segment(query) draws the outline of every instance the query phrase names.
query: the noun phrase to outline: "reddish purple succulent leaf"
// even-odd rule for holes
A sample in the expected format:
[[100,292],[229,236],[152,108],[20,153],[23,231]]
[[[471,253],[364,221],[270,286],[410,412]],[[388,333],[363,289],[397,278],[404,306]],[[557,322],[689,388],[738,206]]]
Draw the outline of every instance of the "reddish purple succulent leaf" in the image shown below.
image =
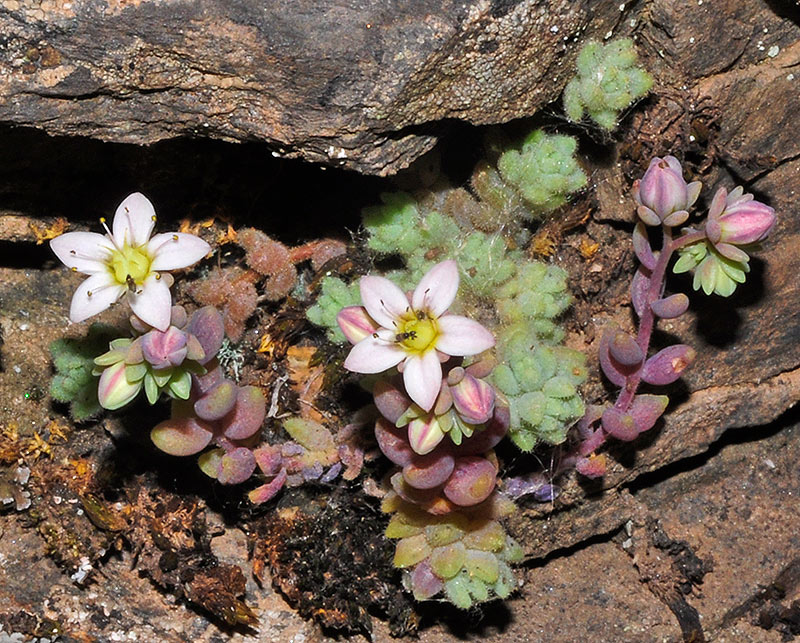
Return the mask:
[[210,426],[198,419],[191,417],[177,417],[161,422],[151,430],[151,438],[154,444],[161,450],[171,455],[180,456],[193,455],[203,450],[210,442],[213,436]]
[[617,330],[611,337],[609,343],[609,353],[612,359],[618,364],[624,367],[631,367],[638,366],[642,362],[644,355],[641,349],[634,338],[627,333],[621,330]]
[[445,485],[444,494],[454,504],[462,506],[471,506],[479,503],[489,497],[495,487],[497,471],[493,463],[485,458],[473,456],[459,457],[456,461],[454,471]]
[[605,456],[602,455],[598,456],[582,457],[577,460],[575,467],[577,471],[582,475],[589,478],[598,478],[604,476],[606,472],[606,461]]
[[249,492],[248,496],[251,502],[255,504],[260,504],[266,502],[274,497],[282,488],[286,482],[287,474],[285,470],[281,470],[275,478],[270,482],[260,486]]
[[411,574],[411,590],[416,600],[426,600],[431,598],[443,590],[444,586],[443,581],[433,573],[428,559],[425,559],[416,565]]
[[640,221],[635,227],[633,235],[633,247],[636,255],[639,260],[646,269],[652,271],[655,267],[657,260],[652,250],[647,234],[645,225]]
[[679,378],[682,373],[696,358],[696,350],[687,345],[679,344],[663,349],[646,361],[642,370],[642,380],[648,383],[660,386],[670,384]]
[[184,330],[197,338],[206,356],[200,361],[201,365],[206,363],[216,356],[221,347],[224,335],[224,329],[222,317],[218,310],[212,306],[207,306],[195,311]]
[[637,315],[641,318],[647,306],[648,293],[650,286],[650,271],[640,265],[632,279],[631,288],[631,300]]
[[209,369],[204,375],[192,375],[193,389],[193,394],[198,398],[219,384],[223,379],[223,373],[216,361],[205,364]]
[[390,482],[393,489],[402,499],[413,504],[422,505],[435,500],[439,492],[438,489],[426,490],[417,489],[409,485],[405,480],[401,471],[398,471],[390,477]]
[[633,417],[629,414],[625,413],[614,407],[609,407],[603,412],[602,419],[602,425],[606,432],[618,439],[624,441],[630,441],[635,439],[639,434],[639,430]]
[[231,380],[223,379],[219,384],[209,390],[195,402],[194,407],[195,413],[202,419],[209,421],[219,420],[230,412],[237,400],[238,387]]
[[612,339],[617,331],[617,327],[612,324],[607,327],[601,336],[598,347],[598,357],[602,371],[611,382],[617,386],[622,387],[625,385],[626,379],[635,369],[627,368],[617,362],[611,357],[610,350],[610,344]]
[[373,389],[374,402],[380,413],[394,425],[411,405],[411,399],[405,394],[400,385],[399,380],[395,378],[389,379],[381,379],[376,382]]
[[232,440],[243,440],[255,434],[260,428],[266,415],[266,401],[260,389],[254,386],[239,387],[235,405],[232,410],[222,420],[223,431],[226,437]]
[[376,422],[375,429],[375,434],[378,445],[383,454],[396,464],[400,466],[405,466],[411,462],[415,454],[411,448],[407,438],[407,430],[404,428],[397,428],[387,420],[383,418],[379,418]]
[[688,309],[689,303],[688,297],[682,293],[678,293],[665,298],[657,300],[651,304],[651,308],[654,314],[661,318],[668,319],[676,318],[683,314]]
[[280,446],[276,446],[265,444],[254,450],[254,455],[258,466],[263,473],[269,476],[278,474],[281,469],[283,460]]
[[422,456],[415,454],[411,462],[403,467],[403,477],[408,484],[417,489],[432,489],[445,483],[453,471],[455,464],[452,454],[435,452]]
[[668,396],[642,394],[635,397],[631,406],[630,414],[633,418],[637,428],[640,433],[650,429],[664,412],[669,401]]
[[495,405],[492,419],[486,424],[486,428],[475,432],[471,437],[463,439],[462,444],[454,448],[454,452],[459,456],[476,455],[484,453],[493,448],[504,438],[508,431],[510,420],[510,409],[504,404],[499,403]]
[[256,467],[256,461],[251,449],[240,447],[228,452],[223,455],[220,462],[217,479],[222,484],[239,484],[249,479]]

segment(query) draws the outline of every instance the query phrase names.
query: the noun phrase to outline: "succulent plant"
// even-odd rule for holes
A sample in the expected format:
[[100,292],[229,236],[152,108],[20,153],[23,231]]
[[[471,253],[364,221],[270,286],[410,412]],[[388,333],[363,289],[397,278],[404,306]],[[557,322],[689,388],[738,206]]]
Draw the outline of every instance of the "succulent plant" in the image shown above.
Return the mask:
[[649,73],[636,66],[637,56],[632,39],[625,38],[611,41],[605,44],[594,41],[587,42],[579,53],[577,61],[578,75],[569,82],[564,91],[564,109],[569,120],[579,121],[585,112],[601,127],[606,130],[611,130],[616,126],[620,112],[626,108],[635,100],[645,95],[653,85],[653,80]]

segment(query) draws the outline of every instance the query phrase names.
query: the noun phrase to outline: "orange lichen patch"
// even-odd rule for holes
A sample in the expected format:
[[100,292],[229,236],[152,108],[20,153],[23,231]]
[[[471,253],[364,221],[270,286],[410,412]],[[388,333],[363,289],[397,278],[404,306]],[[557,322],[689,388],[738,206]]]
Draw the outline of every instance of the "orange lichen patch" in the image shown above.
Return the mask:
[[35,462],[40,456],[44,455],[51,459],[53,458],[52,448],[49,442],[41,437],[38,431],[35,431],[32,438],[27,439],[22,449],[22,454],[28,457]]
[[31,231],[35,237],[36,245],[41,245],[46,241],[54,238],[60,235],[66,231],[68,227],[68,223],[66,219],[62,218],[58,218],[48,224],[39,224],[32,221],[28,224]]
[[324,365],[312,365],[312,361],[316,353],[317,348],[310,346],[290,346],[287,350],[286,356],[290,378],[291,388],[298,394],[301,417],[321,423],[327,415],[316,406],[316,400],[322,388],[324,379]]
[[592,260],[599,250],[600,244],[597,242],[592,241],[585,239],[581,239],[578,249],[580,253],[584,260],[588,261]]
[[0,429],[0,463],[10,464],[16,462],[22,455],[23,447],[19,439],[19,434],[18,425],[15,421],[11,421],[5,426]]
[[530,253],[534,256],[548,258],[554,255],[559,241],[554,232],[549,230],[543,229],[532,238],[530,246]]
[[260,341],[259,346],[256,350],[257,353],[266,354],[264,355],[268,357],[272,357],[276,349],[276,344],[272,336],[267,332],[262,336]]

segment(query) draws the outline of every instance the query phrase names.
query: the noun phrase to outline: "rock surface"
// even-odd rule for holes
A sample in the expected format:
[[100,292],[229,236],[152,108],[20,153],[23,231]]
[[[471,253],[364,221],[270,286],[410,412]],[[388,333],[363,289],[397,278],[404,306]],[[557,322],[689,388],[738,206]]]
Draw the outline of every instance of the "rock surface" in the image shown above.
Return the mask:
[[457,119],[476,124],[496,123],[530,115],[557,97],[569,77],[577,46],[586,38],[604,36],[628,17],[617,1],[579,0],[488,0],[393,3],[318,1],[278,2],[207,0],[186,3],[155,0],[52,0],[34,3],[17,0],[1,0],[0,15],[0,121],[38,127],[52,134],[89,136],[103,140],[141,144],[182,136],[206,136],[232,141],[265,141],[274,154],[307,159],[375,174],[393,173],[433,146],[444,128],[439,121]]

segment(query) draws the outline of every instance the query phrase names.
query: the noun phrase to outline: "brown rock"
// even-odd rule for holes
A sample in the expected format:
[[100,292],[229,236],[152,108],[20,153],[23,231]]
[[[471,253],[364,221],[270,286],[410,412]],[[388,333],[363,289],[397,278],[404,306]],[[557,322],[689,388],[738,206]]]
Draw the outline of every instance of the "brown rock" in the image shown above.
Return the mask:
[[625,17],[617,2],[580,0],[461,2],[446,0],[435,3],[418,0],[386,6],[366,3],[302,2],[284,3],[204,1],[190,3],[108,0],[53,1],[36,8],[14,0],[0,2],[0,33],[5,34],[0,57],[0,121],[35,126],[54,134],[90,136],[104,140],[142,144],[180,136],[208,136],[230,141],[266,140],[278,155],[296,157],[378,174],[393,173],[433,146],[442,128],[436,121],[457,119],[479,124],[502,122],[530,114],[557,97],[570,75],[575,53],[582,39],[604,34]]

